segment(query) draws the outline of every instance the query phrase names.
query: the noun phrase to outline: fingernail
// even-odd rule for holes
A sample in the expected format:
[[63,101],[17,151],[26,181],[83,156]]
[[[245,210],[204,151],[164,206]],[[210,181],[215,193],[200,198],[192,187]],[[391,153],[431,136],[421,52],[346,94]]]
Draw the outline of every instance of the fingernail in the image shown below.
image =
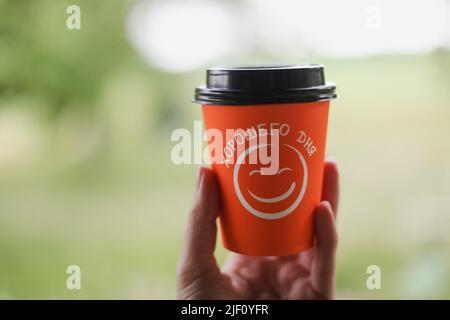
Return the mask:
[[327,157],[326,161],[329,162],[330,162],[336,165],[337,167],[337,160],[333,157]]
[[330,203],[327,201],[323,201],[320,203],[328,209],[328,210],[332,211]]
[[200,166],[199,165],[197,169],[196,180],[196,188],[198,189],[200,185],[201,177],[203,173],[202,167]]

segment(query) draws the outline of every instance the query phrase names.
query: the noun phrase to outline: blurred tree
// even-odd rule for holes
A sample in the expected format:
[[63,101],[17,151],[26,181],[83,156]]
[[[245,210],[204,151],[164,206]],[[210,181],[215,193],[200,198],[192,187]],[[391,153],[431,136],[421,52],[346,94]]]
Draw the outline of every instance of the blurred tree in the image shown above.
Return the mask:
[[[103,80],[109,75],[113,68],[130,58],[134,53],[128,47],[123,28],[124,3],[122,0],[100,1],[79,0],[75,1],[58,1],[44,0],[22,1],[0,0],[0,98],[29,97],[43,101],[48,115],[55,116],[66,106],[73,103],[92,106],[92,101],[96,98]],[[69,30],[66,26],[67,13],[66,8],[72,4],[78,4],[81,9],[81,30]]]

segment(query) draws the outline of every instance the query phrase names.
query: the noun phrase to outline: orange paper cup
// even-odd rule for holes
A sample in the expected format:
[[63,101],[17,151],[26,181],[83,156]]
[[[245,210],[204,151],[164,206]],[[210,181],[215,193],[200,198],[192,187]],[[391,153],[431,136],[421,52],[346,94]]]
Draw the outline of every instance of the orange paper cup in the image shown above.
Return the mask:
[[[224,246],[234,252],[255,256],[281,256],[294,254],[311,248],[314,243],[313,220],[313,210],[320,203],[329,105],[329,100],[335,97],[335,85],[324,82],[323,67],[319,65],[294,66],[221,67],[208,69],[207,86],[197,88],[195,100],[201,103],[206,129],[214,129],[210,138],[210,149],[213,169],[219,181],[222,199],[222,211],[219,218]],[[220,136],[224,138],[222,144],[217,141]],[[267,161],[266,155],[270,155],[272,163]],[[267,174],[269,166],[271,171]]]

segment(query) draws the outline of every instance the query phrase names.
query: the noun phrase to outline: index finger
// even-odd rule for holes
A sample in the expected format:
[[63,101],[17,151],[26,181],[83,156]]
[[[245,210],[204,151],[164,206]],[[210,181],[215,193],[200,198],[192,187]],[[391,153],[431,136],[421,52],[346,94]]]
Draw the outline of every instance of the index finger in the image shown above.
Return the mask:
[[335,218],[337,213],[339,200],[339,176],[336,161],[332,160],[326,160],[324,167],[324,171],[322,187],[322,201],[328,201],[334,214]]

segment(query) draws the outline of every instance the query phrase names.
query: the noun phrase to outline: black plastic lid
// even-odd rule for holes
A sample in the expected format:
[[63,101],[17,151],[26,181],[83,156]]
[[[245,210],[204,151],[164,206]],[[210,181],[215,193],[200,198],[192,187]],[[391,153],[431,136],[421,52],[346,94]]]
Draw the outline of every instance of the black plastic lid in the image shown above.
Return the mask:
[[336,98],[335,89],[335,84],[330,82],[325,82],[324,69],[323,65],[313,64],[306,65],[267,65],[216,67],[207,68],[207,84],[196,88],[194,102],[205,104],[237,105],[281,103],[311,102]]

